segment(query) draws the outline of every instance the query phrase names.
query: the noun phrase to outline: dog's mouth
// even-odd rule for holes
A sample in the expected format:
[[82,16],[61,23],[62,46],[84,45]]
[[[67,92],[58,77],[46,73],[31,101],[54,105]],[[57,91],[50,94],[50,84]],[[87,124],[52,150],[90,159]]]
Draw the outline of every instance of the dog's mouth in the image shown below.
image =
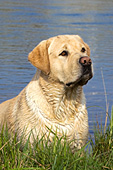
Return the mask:
[[77,79],[77,80],[72,82],[66,83],[66,87],[72,87],[76,85],[80,85],[81,86],[86,85],[89,80],[93,77],[93,75],[91,67],[87,68],[88,69],[84,68],[83,69],[82,75]]

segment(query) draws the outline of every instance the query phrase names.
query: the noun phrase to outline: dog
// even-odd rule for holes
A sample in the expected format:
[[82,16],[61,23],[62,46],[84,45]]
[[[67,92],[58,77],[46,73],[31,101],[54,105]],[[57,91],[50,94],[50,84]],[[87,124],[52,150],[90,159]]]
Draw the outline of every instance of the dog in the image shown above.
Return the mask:
[[86,102],[82,86],[86,84],[93,76],[93,67],[92,62],[90,56],[90,49],[88,45],[84,42],[80,36],[76,35],[59,35],[42,41],[29,53],[28,58],[32,65],[36,67],[37,69],[36,73],[33,78],[25,88],[15,97],[0,104],[0,123],[1,127],[6,123],[9,130],[17,134],[18,139],[20,139],[24,131],[26,141],[31,131],[32,131],[32,135],[30,137],[30,142],[33,143],[34,138],[40,138],[44,135],[46,138],[49,134],[49,140],[52,141],[54,133],[50,133],[49,129],[52,129],[53,132],[57,132],[58,136],[60,137],[65,134],[69,141],[73,140],[73,148],[79,149],[85,145],[87,141],[88,137],[88,116],[86,106]]

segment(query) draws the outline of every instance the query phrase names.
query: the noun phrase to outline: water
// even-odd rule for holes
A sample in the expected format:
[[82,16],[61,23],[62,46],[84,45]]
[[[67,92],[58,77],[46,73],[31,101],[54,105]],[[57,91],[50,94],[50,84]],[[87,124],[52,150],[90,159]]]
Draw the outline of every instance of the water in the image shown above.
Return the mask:
[[36,69],[28,62],[27,57],[29,52],[42,40],[60,34],[79,34],[89,45],[91,49],[91,57],[93,61],[94,65],[94,78],[84,87],[84,91],[86,95],[89,117],[90,133],[93,133],[92,128],[94,124],[97,120],[104,125],[106,113],[105,111],[106,107],[105,96],[101,71],[102,70],[104,77],[105,84],[107,93],[107,101],[109,104],[109,114],[110,114],[113,101],[113,34],[113,0],[84,0],[69,0],[71,1],[66,0],[62,1],[58,0],[41,0],[43,1],[35,0],[22,0],[18,1],[12,0],[1,0],[0,3],[0,103],[15,96],[23,89],[32,78],[35,73]]

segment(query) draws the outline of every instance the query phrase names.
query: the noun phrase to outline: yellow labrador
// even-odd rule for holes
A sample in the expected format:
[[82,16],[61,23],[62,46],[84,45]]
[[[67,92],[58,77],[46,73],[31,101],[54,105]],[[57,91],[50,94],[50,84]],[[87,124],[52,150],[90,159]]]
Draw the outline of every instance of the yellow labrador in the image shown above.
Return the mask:
[[[86,84],[88,80],[92,78],[93,74],[92,67],[92,62],[90,58],[90,50],[88,45],[77,35],[58,35],[60,36],[53,37],[38,44],[28,56],[28,60],[37,68],[37,71],[31,82],[21,91],[19,95],[14,98],[4,102],[0,106],[0,122],[1,126],[5,123],[7,123],[8,128],[12,131],[17,133],[18,139],[22,135],[24,130],[27,139],[32,129],[32,134],[29,141],[33,142],[33,137],[37,138],[37,134],[40,139],[43,135],[48,136],[50,128],[55,132],[57,131],[58,136],[63,136],[61,135],[66,134],[69,140],[74,140],[73,147],[80,148],[86,143],[88,135],[88,116],[87,114],[85,97],[83,91],[82,86]],[[53,133],[50,133],[50,142],[53,137]]]

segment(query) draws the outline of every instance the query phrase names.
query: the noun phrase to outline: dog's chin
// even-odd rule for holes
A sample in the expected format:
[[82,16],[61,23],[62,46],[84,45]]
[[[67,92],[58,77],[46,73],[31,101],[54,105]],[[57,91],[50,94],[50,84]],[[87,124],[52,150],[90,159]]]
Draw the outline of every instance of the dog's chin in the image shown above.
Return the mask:
[[83,75],[81,79],[77,84],[82,86],[87,84],[89,80],[93,77],[93,74],[92,73],[90,74]]
[[88,82],[93,76],[92,74],[88,74],[84,75],[79,78],[75,81],[67,83],[66,82],[66,87],[70,87],[68,88],[72,87],[77,86],[82,86],[87,84]]
[[81,79],[77,84],[77,85],[82,86],[87,84],[89,80],[88,78],[88,80],[84,79]]

